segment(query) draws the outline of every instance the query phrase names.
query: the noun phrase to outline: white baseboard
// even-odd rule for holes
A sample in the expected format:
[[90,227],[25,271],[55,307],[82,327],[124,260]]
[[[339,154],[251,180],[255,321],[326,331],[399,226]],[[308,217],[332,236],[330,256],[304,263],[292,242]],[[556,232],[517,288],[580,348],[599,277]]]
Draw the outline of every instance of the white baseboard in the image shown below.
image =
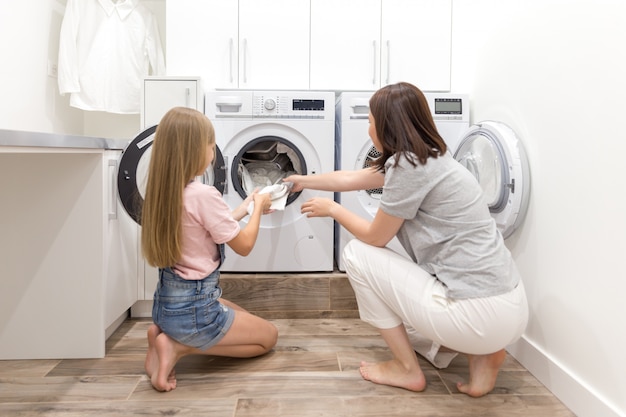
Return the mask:
[[531,342],[522,337],[518,342],[507,347],[507,351],[530,372],[566,406],[578,417],[626,417],[617,410],[600,397],[582,382],[575,377],[552,358]]
[[131,307],[131,311],[130,313],[131,317],[138,318],[152,318],[152,310],[153,300],[139,300]]

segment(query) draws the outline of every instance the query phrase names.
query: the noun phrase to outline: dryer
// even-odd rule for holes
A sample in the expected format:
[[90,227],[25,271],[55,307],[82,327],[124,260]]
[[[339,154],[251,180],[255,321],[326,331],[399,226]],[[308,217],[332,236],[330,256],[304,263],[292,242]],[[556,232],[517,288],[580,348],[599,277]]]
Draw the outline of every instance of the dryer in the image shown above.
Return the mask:
[[[374,92],[344,92],[339,95],[336,106],[337,129],[336,130],[337,154],[336,169],[353,170],[370,166],[372,161],[381,156],[373,145],[368,135],[369,100]],[[463,135],[469,129],[469,95],[461,94],[424,92],[438,130],[448,146],[451,153],[455,152]],[[350,210],[364,218],[372,219],[378,209],[383,189],[372,189],[348,192],[336,193],[335,200]],[[339,271],[346,271],[340,255],[344,247],[354,236],[341,226],[336,223],[335,228],[335,257]],[[408,257],[398,240],[394,238],[389,242],[388,247],[401,254]]]
[[530,171],[525,149],[521,140],[510,126],[502,122],[486,120],[473,125],[462,137],[457,149],[454,154],[454,158],[467,168],[476,178],[480,184],[492,215],[504,239],[508,238],[519,228],[525,217],[529,201],[530,191]]
[[[224,156],[226,176],[223,198],[233,210],[242,203],[250,190],[246,183],[252,178],[257,187],[279,183],[281,179],[293,173],[309,175],[332,171],[334,167],[335,140],[334,135],[335,109],[335,93],[312,91],[275,91],[219,90],[205,93],[205,112],[214,125],[217,144]],[[333,271],[333,220],[329,218],[308,218],[300,213],[301,203],[315,196],[334,198],[331,192],[310,190],[289,194],[283,210],[277,210],[270,214],[262,216],[257,243],[251,253],[243,258],[227,247],[225,260],[220,270],[235,272],[280,272]],[[242,226],[248,221],[244,217]]]

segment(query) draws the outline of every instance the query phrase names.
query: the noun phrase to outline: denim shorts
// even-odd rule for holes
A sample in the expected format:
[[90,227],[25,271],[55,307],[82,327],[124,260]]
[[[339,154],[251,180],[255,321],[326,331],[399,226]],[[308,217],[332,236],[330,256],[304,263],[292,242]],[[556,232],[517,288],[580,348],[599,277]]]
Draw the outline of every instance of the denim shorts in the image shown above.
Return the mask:
[[219,268],[202,280],[187,280],[181,277],[169,268],[159,270],[159,280],[154,295],[152,315],[154,323],[158,325],[163,332],[175,340],[185,345],[205,350],[215,345],[222,339],[233,323],[235,312],[231,309],[221,304],[218,299],[221,295],[222,291],[219,285]]

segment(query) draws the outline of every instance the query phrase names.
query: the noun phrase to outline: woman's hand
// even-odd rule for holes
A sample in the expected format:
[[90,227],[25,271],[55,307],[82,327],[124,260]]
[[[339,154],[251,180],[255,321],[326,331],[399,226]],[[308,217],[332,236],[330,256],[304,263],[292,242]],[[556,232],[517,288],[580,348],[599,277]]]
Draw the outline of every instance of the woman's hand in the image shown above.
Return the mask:
[[305,214],[309,217],[332,217],[332,212],[334,208],[338,204],[333,200],[328,198],[314,197],[302,204],[301,209],[301,213]]
[[300,180],[301,180],[303,176],[301,175],[294,174],[287,177],[283,178],[282,182],[284,183],[288,182],[293,184],[292,188],[291,188],[290,192],[298,192],[303,190],[304,186],[302,185]]

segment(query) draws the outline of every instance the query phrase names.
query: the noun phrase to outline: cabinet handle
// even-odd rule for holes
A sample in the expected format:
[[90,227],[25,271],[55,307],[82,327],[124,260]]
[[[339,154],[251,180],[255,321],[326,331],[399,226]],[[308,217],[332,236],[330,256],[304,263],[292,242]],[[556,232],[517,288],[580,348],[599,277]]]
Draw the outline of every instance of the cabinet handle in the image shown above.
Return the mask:
[[233,82],[233,48],[234,50],[233,43],[233,38],[229,38],[229,64],[230,80],[231,85]]
[[185,99],[186,107],[190,107],[190,89],[188,86],[186,89],[186,94]]
[[248,48],[247,43],[247,39],[246,37],[243,41],[244,50],[243,53],[243,79],[245,85],[247,82],[247,56]]
[[390,83],[390,41],[388,40],[386,41],[387,55],[387,72],[386,79],[385,83],[386,85]]
[[109,208],[108,213],[108,219],[113,220],[117,219],[117,185],[116,176],[118,165],[118,160],[109,160],[108,165],[110,184]]
[[377,47],[377,42],[375,39],[373,42],[373,77],[372,82],[373,86],[376,86],[376,67]]

